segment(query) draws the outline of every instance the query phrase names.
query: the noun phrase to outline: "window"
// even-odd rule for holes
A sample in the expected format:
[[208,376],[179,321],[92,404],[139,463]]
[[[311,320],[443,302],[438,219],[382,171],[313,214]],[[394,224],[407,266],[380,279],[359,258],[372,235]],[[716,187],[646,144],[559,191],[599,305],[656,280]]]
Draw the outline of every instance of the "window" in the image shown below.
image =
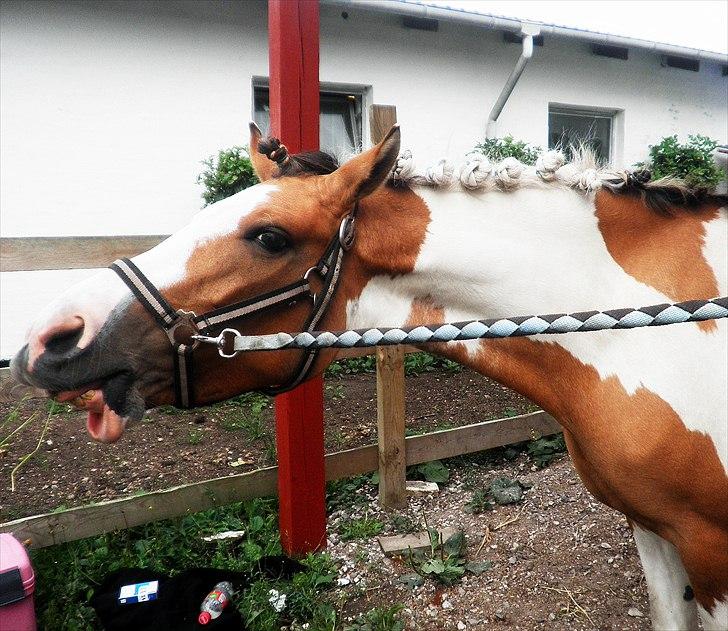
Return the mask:
[[[362,145],[362,116],[365,88],[346,89],[343,85],[340,89],[330,84],[323,84],[320,94],[320,146],[322,150],[331,152],[335,155],[350,153],[361,150]],[[269,98],[269,89],[267,84],[254,84],[254,120],[264,134],[268,132],[270,125]]]
[[611,162],[613,149],[612,144],[615,111],[593,110],[549,105],[549,127],[548,144],[549,148],[560,148],[569,156],[572,147],[576,147],[583,144],[593,149],[599,161],[606,163]]

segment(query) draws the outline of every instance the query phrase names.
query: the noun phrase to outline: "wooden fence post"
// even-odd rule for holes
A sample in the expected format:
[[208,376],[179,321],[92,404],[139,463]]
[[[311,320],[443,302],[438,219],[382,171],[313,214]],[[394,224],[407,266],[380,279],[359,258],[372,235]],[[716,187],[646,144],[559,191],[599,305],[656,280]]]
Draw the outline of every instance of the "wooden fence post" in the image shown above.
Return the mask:
[[[378,430],[379,480],[379,501],[382,506],[389,508],[397,508],[406,505],[405,407],[404,349],[401,345],[391,347],[376,347]],[[371,105],[369,116],[371,140],[373,144],[379,142],[397,121],[395,105]]]
[[[275,403],[278,458],[278,485],[280,505],[279,519],[282,545],[288,555],[300,555],[323,548],[326,543],[325,480],[323,417],[323,381],[319,376],[303,384],[291,392],[278,396]],[[319,148],[319,3],[305,0],[269,0],[269,60],[271,129],[287,146],[292,153]]]
[[406,464],[405,441],[405,398],[404,349],[400,346],[376,347],[377,391],[378,444],[379,472],[379,503],[386,508],[397,508],[406,505]]

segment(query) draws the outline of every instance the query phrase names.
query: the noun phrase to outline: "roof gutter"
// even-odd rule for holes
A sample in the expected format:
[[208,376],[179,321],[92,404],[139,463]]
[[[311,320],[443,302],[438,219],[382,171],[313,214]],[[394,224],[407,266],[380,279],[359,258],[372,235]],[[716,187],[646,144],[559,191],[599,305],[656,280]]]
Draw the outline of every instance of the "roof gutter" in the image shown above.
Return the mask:
[[486,139],[496,138],[496,126],[497,120],[521,75],[533,54],[533,37],[539,35],[540,30],[538,25],[527,23],[521,24],[522,48],[522,52],[514,68],[506,82],[488,117],[486,132]]
[[[521,20],[481,14],[451,8],[431,6],[403,0],[321,0],[322,4],[344,7],[348,9],[361,9],[384,13],[465,23],[484,28],[521,32]],[[728,64],[728,54],[721,53],[674,45],[590,31],[545,24],[538,24],[541,34],[557,36],[581,40],[586,42],[640,49],[662,55],[672,55],[724,64]]]

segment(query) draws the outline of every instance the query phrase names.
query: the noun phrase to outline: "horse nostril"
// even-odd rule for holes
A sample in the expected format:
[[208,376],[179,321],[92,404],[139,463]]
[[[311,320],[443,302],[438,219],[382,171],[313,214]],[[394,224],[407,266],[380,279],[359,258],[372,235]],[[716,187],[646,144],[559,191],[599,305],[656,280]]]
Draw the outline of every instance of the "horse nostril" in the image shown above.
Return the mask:
[[46,351],[56,355],[63,355],[67,354],[78,345],[84,330],[84,320],[77,316],[72,319],[62,324],[47,331],[42,340]]

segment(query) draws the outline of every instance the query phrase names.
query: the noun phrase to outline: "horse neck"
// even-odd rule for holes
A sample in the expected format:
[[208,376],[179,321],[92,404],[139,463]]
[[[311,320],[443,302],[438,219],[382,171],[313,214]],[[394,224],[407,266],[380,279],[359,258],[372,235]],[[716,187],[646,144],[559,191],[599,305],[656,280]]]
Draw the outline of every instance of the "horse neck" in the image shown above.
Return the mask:
[[[425,202],[429,218],[410,273],[402,273],[400,260],[396,251],[380,251],[382,270],[369,278],[361,291],[347,302],[347,326],[351,328],[415,325],[508,316],[633,307],[719,295],[714,272],[702,253],[706,221],[717,218],[717,209],[707,209],[704,214],[660,218],[631,198],[601,192],[595,196],[555,187],[528,188],[510,192],[467,193],[467,192],[417,189],[417,198]],[[548,341],[534,338],[437,345],[431,350],[449,356],[517,390],[559,416],[578,415],[562,407],[566,400],[576,405],[578,398],[572,392],[577,382],[585,393],[595,388],[604,376],[617,374],[626,396],[638,388],[649,366],[636,367],[641,355],[655,356],[675,344],[701,345],[711,325],[699,331],[695,325],[669,327],[670,331],[608,332],[548,337]],[[368,225],[362,221],[360,236],[370,240],[371,251],[376,251],[376,243],[389,241],[400,228],[390,215],[387,229],[365,236]],[[401,251],[410,251],[413,227],[401,232]],[[622,237],[622,227],[639,236],[628,243]],[[400,261],[399,269],[386,269],[387,258]]]
[[[548,188],[474,194],[463,191],[419,189],[415,192],[425,203],[430,216],[412,270],[408,273],[384,268],[368,281],[358,297],[348,302],[347,325],[351,327],[396,326],[427,323],[420,320],[424,302],[440,310],[445,320],[450,321],[615,307],[617,298],[628,301],[636,283],[630,281],[608,252],[598,226],[593,199],[569,190]],[[388,231],[401,234],[402,243],[410,238],[411,229],[403,230],[393,213],[389,218]],[[381,229],[377,227],[375,235],[362,235],[377,241],[383,238]],[[392,259],[395,254],[382,251],[379,257],[385,261]]]

